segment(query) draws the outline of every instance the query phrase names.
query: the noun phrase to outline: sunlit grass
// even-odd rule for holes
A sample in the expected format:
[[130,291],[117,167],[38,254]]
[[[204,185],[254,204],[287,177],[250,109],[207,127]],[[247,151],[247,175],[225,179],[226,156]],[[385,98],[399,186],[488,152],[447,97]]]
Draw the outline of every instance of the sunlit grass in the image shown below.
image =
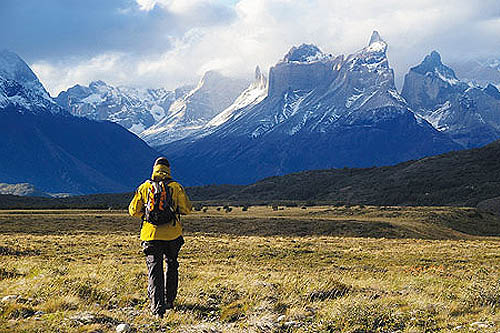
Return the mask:
[[495,332],[500,331],[500,238],[479,236],[480,232],[491,235],[500,230],[500,221],[491,215],[482,215],[471,209],[454,208],[340,207],[288,208],[274,212],[270,207],[252,207],[246,212],[236,207],[229,214],[210,206],[207,212],[194,214],[184,219],[186,243],[180,253],[180,287],[176,310],[169,312],[162,321],[156,321],[149,315],[146,294],[146,269],[138,238],[139,222],[122,212],[84,211],[0,212],[0,297],[15,295],[20,297],[0,302],[0,332],[112,332],[119,323],[128,323],[137,332],[173,331],[184,332],[396,332],[470,331]]

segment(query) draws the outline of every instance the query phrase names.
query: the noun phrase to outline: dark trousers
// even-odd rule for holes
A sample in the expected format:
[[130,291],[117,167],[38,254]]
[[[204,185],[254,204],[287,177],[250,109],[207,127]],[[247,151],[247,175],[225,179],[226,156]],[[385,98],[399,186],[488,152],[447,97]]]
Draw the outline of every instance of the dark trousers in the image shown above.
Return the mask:
[[[178,254],[181,247],[184,243],[183,237],[181,236],[178,238],[170,241],[160,240],[146,241],[142,242],[143,250],[146,256],[146,260],[148,271],[148,294],[151,305],[151,310],[153,314],[164,314],[166,310],[165,302],[173,302],[176,298],[178,286]],[[163,262],[164,258],[167,266],[164,274]]]

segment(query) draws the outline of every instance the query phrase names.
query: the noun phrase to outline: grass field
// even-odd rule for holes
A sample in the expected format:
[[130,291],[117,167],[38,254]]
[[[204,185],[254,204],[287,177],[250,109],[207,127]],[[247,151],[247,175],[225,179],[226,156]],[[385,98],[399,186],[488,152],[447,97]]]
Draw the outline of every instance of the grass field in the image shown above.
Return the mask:
[[180,287],[176,310],[169,312],[162,321],[155,320],[149,315],[146,294],[146,269],[138,238],[139,222],[120,211],[0,211],[0,332],[115,332],[118,324],[127,323],[132,332],[480,332],[500,332],[500,218],[470,208],[325,207],[274,209],[270,207],[250,207],[248,212],[236,207],[229,214],[212,206],[205,212],[197,212],[183,219],[186,242],[180,253]]

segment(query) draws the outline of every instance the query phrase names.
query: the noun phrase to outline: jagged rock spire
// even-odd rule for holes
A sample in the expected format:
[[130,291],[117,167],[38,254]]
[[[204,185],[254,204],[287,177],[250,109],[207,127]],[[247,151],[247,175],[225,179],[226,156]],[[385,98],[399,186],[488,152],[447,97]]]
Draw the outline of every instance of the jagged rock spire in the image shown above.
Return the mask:
[[384,42],[381,37],[378,31],[374,30],[372,33],[369,44],[370,45],[376,42]]
[[369,42],[369,45],[363,49],[363,51],[368,52],[372,52],[381,53],[385,54],[385,53],[387,49],[387,43],[382,39],[380,35],[377,31],[373,31]]
[[297,47],[293,46],[285,56],[283,60],[285,62],[303,62],[316,61],[325,58],[325,56],[321,50],[317,46],[313,44],[306,44],[304,43]]
[[411,70],[424,75],[427,73],[438,73],[443,78],[450,79],[454,82],[458,80],[453,69],[443,64],[440,55],[437,51],[433,50],[430,54],[425,57],[421,64],[411,68]]
[[258,80],[260,79],[262,75],[261,70],[259,65],[257,65],[255,69],[255,79]]
[[431,53],[424,58],[423,63],[431,64],[436,66],[437,65],[442,65],[442,62],[440,54],[435,50],[434,49]]

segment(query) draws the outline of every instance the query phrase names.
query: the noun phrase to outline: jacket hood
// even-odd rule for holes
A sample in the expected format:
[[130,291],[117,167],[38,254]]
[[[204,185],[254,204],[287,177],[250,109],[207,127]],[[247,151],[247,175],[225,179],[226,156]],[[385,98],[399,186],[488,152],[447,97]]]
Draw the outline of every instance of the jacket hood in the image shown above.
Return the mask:
[[170,169],[171,168],[165,165],[159,164],[155,166],[154,166],[151,178],[154,181],[158,181],[167,179],[171,178]]

